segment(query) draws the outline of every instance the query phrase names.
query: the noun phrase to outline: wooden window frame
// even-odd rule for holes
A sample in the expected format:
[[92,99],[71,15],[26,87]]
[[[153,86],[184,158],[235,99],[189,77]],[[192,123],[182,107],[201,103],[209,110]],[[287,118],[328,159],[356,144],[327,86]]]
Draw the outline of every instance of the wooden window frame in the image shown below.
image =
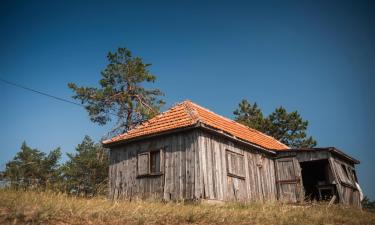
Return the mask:
[[[336,160],[336,163],[340,166],[338,166],[341,171],[339,175],[339,179],[341,184],[348,187],[354,188],[356,189],[355,183],[355,179],[352,175],[351,171],[348,171],[354,169],[354,168],[342,162]],[[341,176],[341,173],[344,177],[344,180]]]
[[[246,170],[245,163],[245,155],[237,152],[226,149],[225,154],[226,165],[227,173],[228,176],[240,179],[245,180],[246,176],[245,168]],[[228,154],[236,155],[238,157],[242,157],[242,159],[243,165],[241,166],[243,169],[243,174],[237,174],[230,171],[228,159]]]
[[[153,150],[148,151],[144,152],[141,152],[137,154],[137,163],[136,167],[137,173],[137,178],[147,177],[160,176],[164,174],[163,169],[163,163],[161,162],[165,161],[161,159],[163,159],[163,149],[155,149]],[[139,156],[141,155],[148,155],[148,172],[145,174],[139,174]],[[156,153],[154,152],[159,152],[159,156],[160,160],[159,164],[159,172],[151,172],[151,153]]]
[[357,183],[357,178],[355,174],[353,173],[355,173],[355,169],[349,165],[345,165],[346,171],[346,175],[347,173],[348,178],[352,183],[352,185],[356,187],[355,183]]

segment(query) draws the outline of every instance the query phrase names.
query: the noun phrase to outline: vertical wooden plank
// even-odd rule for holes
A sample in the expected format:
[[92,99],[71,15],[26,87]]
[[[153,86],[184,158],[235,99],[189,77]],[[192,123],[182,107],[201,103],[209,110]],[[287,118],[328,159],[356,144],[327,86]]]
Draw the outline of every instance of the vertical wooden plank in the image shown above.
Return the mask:
[[191,199],[191,180],[190,169],[191,157],[190,155],[192,143],[191,134],[188,135],[188,140],[186,141],[185,152],[185,161],[186,159],[185,168],[185,175],[186,179],[185,186],[185,199]]
[[204,133],[202,132],[200,132],[199,141],[199,156],[200,178],[200,194],[201,198],[206,198],[207,194],[207,188],[206,186],[207,182],[206,178],[207,174],[205,172],[205,156],[204,137]]
[[213,192],[212,175],[212,162],[210,144],[211,139],[206,137],[205,140],[206,161],[207,181],[208,193],[208,198],[210,199],[214,199],[213,196]]
[[342,185],[340,184],[338,172],[337,172],[335,163],[333,158],[330,156],[328,159],[330,167],[334,177],[334,179],[336,182],[336,188],[338,193],[339,201],[339,202],[343,202],[345,200],[343,200],[344,198],[342,188],[341,190]]
[[246,200],[249,201],[250,199],[250,182],[249,171],[248,154],[250,154],[246,151],[244,151],[244,170],[245,178],[246,194]]
[[219,200],[223,200],[223,189],[222,176],[222,172],[223,168],[221,166],[221,159],[220,142],[214,142],[214,148],[216,160],[215,161],[215,172],[217,184],[217,199]]
[[203,180],[203,187],[202,185],[203,191],[203,198],[209,198],[208,177],[207,169],[206,150],[206,142],[205,144],[206,136],[204,135],[202,135],[201,140],[201,148],[200,152],[202,157],[201,163],[202,171],[201,169]]
[[201,152],[200,143],[200,132],[196,130],[195,135],[196,135],[194,149],[194,198],[196,199],[200,199],[202,195],[201,194],[201,183],[202,185],[201,178],[201,165],[200,150]]
[[226,155],[226,145],[222,142],[220,142],[219,147],[219,149],[221,161],[220,168],[221,166],[221,173],[220,177],[221,181],[221,187],[222,191],[221,200],[226,200],[227,186],[227,172]]
[[212,172],[212,176],[213,194],[213,199],[217,199],[217,186],[216,165],[216,154],[214,146],[215,142],[216,141],[211,141],[210,145],[211,157]]
[[164,194],[164,200],[168,201],[171,200],[171,195],[172,189],[171,185],[172,179],[172,170],[171,166],[172,162],[171,157],[171,149],[170,145],[169,145],[165,147],[165,152],[164,156],[165,164],[165,175]]

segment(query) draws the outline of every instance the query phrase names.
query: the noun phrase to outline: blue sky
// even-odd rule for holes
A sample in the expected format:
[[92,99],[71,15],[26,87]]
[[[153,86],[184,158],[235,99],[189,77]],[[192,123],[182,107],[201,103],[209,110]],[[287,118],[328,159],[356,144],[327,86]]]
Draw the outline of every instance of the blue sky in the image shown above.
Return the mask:
[[[266,115],[282,104],[289,111],[297,110],[310,122],[309,134],[316,138],[319,146],[335,146],[360,160],[359,178],[365,192],[371,199],[375,199],[375,153],[373,141],[375,137],[375,25],[374,4],[369,1],[243,1],[214,1],[210,2],[180,1],[100,1],[0,1],[0,77],[65,98],[70,98],[72,93],[67,87],[68,81],[84,85],[97,85],[101,71],[106,65],[106,53],[122,46],[127,47],[136,55],[153,64],[151,70],[158,78],[154,86],[165,92],[166,108],[179,101],[189,99],[227,117],[233,118],[233,111],[242,98],[246,98],[252,102],[257,101]],[[112,124],[102,127],[90,122],[86,113],[82,108],[38,95],[0,83],[1,114],[0,119],[0,169],[18,150],[23,140],[31,146],[46,151],[60,146],[63,152],[71,152],[86,134],[98,140],[110,130]]]

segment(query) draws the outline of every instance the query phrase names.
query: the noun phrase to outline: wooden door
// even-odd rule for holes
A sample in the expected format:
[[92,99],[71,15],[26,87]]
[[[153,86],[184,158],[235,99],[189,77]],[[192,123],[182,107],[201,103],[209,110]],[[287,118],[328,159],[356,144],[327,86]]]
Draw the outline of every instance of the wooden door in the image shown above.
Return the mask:
[[279,158],[275,160],[276,178],[278,197],[279,200],[285,202],[299,202],[303,201],[304,197],[303,187],[302,183],[301,170],[298,160],[294,157],[282,157],[284,158]]

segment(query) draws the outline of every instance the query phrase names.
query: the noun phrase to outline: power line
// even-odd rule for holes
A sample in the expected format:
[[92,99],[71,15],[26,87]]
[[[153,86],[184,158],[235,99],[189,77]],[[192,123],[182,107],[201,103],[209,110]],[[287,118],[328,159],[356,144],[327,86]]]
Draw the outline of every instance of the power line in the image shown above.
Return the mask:
[[[82,104],[77,103],[66,99],[49,94],[41,91],[36,90],[32,88],[27,87],[23,85],[12,82],[4,79],[0,77],[0,81],[9,85],[19,88],[35,93],[60,101],[67,103],[73,104],[84,108],[86,107]],[[112,113],[109,112],[109,114],[116,116],[117,116],[116,114]]]
[[1,81],[7,84],[26,90],[42,95],[55,99],[61,101],[76,105],[83,107],[84,107],[84,105],[65,99],[46,93],[30,88],[19,84],[8,81],[2,78],[0,78],[0,82]]

